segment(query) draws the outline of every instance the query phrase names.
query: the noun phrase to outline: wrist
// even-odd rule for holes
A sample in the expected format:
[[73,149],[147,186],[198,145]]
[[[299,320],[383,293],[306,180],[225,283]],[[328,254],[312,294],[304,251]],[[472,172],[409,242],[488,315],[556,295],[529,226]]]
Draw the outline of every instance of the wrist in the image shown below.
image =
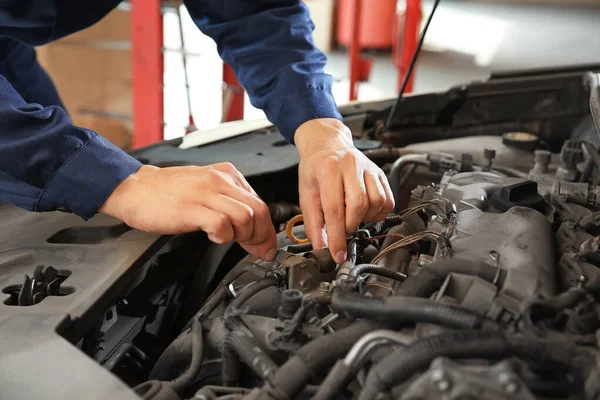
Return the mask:
[[300,126],[296,131],[294,138],[296,146],[300,155],[312,153],[317,150],[326,148],[335,149],[354,147],[352,138],[352,134],[349,128],[340,120],[333,118],[321,118],[307,121]]
[[128,203],[129,194],[135,191],[135,187],[141,177],[150,173],[157,169],[157,167],[146,165],[142,165],[140,169],[122,181],[109,196],[98,210],[101,213],[115,217],[120,218],[126,213],[125,209]]

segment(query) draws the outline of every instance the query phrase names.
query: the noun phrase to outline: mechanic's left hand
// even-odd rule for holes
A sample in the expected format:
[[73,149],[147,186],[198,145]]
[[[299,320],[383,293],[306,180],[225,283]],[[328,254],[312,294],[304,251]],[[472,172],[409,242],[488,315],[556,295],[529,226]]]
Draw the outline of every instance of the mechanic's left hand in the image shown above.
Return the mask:
[[394,207],[394,199],[385,174],[362,153],[354,147],[350,130],[340,120],[328,118],[307,121],[297,129],[294,139],[300,155],[299,180],[300,203],[307,235],[315,248],[329,247],[337,263],[343,262],[346,257],[346,234],[354,232],[362,221],[378,221],[384,219]]

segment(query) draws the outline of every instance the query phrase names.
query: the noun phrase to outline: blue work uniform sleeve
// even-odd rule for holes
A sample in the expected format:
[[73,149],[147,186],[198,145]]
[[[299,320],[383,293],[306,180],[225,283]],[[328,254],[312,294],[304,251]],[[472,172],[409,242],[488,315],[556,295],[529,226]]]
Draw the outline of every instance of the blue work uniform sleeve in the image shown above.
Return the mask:
[[40,212],[61,209],[70,211],[86,219],[93,216],[118,184],[141,167],[139,162],[96,133],[73,125],[64,110],[57,106],[43,107],[37,104],[27,104],[4,77],[0,74],[0,200],[13,204],[28,210]]
[[217,43],[219,54],[234,70],[238,79],[248,93],[252,104],[264,111],[268,119],[277,126],[285,138],[292,142],[296,129],[307,120],[329,117],[341,119],[332,94],[332,77],[323,72],[327,57],[315,47],[312,36],[313,26],[307,6],[299,0],[183,0],[197,26]]

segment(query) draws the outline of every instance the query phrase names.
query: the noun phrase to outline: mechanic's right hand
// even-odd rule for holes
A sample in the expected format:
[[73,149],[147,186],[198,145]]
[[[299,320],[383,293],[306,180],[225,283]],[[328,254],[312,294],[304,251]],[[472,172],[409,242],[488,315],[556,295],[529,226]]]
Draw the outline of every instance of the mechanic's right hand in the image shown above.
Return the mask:
[[238,242],[248,252],[267,261],[273,260],[277,251],[276,233],[272,224],[268,207],[258,196],[238,170],[231,163],[220,163],[203,167],[194,166],[161,168],[145,166],[123,181],[106,200],[99,211],[120,219],[133,228],[145,231],[164,234],[176,234],[201,230],[207,233],[210,240],[217,243]]

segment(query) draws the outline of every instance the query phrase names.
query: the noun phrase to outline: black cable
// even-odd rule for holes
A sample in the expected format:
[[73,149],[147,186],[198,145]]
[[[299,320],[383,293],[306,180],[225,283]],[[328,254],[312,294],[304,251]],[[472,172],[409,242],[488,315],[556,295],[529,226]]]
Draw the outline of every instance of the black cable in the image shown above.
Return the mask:
[[182,393],[186,389],[192,384],[199,373],[202,365],[203,355],[203,335],[201,322],[199,320],[195,319],[192,324],[190,335],[192,335],[192,357],[189,368],[179,377],[172,381],[171,386],[174,391],[178,393]]
[[275,276],[272,275],[265,277],[260,280],[253,283],[248,286],[242,291],[238,297],[233,300],[228,308],[228,312],[226,313],[226,317],[230,312],[240,308],[247,301],[252,297],[262,291],[270,287],[276,286],[278,284],[278,280]]
[[435,0],[432,10],[427,20],[426,24],[422,33],[420,37],[419,42],[412,57],[411,62],[401,86],[398,97],[395,102],[391,109],[386,122],[385,129],[389,129],[393,117],[397,108],[402,100],[405,91],[413,71],[415,65],[422,47],[428,29],[434,14],[440,1],[441,0]]
[[188,322],[184,328],[184,330],[189,328],[195,319],[202,320],[209,317],[212,313],[222,302],[226,300],[228,291],[227,286],[234,281],[247,272],[259,270],[262,273],[266,273],[269,269],[253,262],[242,262],[229,271],[221,281],[211,295],[207,299],[199,311]]
[[241,307],[251,298],[263,290],[277,285],[278,279],[274,276],[267,276],[245,288],[237,298],[231,302],[225,313],[225,324],[227,332],[223,345],[221,370],[223,384],[227,386],[236,386],[240,377],[239,358],[251,368],[255,374],[264,380],[269,381],[277,369],[277,364],[261,349],[253,335],[240,318],[236,315]]
[[362,318],[380,321],[392,320],[398,323],[432,323],[449,328],[464,329],[495,329],[495,324],[474,312],[457,305],[437,302],[429,299],[396,296],[381,298],[377,298],[362,296],[352,293],[345,293],[338,290],[333,293],[331,308],[338,313],[352,316],[356,318]]
[[565,340],[552,341],[500,332],[487,332],[467,330],[444,333],[428,337],[416,342],[405,349],[400,355],[394,354],[388,356],[371,368],[358,400],[370,400],[376,398],[379,393],[386,392],[393,386],[401,384],[414,374],[428,367],[433,359],[440,357],[463,358],[477,358],[496,359],[514,356],[564,368],[575,368],[584,373],[595,363],[593,354],[577,348],[573,343]]

